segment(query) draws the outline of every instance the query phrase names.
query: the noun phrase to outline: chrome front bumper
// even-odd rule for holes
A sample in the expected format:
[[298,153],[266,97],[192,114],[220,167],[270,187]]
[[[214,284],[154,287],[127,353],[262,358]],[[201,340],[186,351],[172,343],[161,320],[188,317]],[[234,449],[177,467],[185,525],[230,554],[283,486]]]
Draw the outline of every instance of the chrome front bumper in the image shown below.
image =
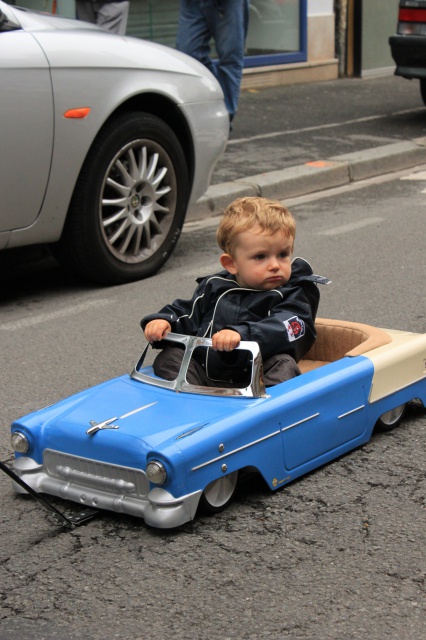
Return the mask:
[[[143,471],[136,469],[95,461],[46,449],[44,453],[44,461],[42,465],[27,457],[19,457],[14,462],[14,469],[17,475],[36,492],[52,495],[89,507],[117,512],[143,518],[147,525],[159,528],[175,528],[194,518],[202,492],[201,490],[175,499],[170,493],[160,487],[151,489]],[[14,482],[13,487],[16,493],[25,493],[24,489]]]

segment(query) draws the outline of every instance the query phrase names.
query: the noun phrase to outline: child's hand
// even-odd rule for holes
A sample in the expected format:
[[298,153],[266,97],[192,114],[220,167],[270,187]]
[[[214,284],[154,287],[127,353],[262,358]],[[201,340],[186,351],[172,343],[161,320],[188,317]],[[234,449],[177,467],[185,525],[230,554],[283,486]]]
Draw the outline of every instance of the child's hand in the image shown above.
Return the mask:
[[152,343],[164,339],[171,330],[171,326],[169,322],[163,319],[157,319],[149,322],[146,326],[144,332],[145,337],[148,342]]
[[219,351],[231,351],[237,347],[241,341],[241,337],[239,333],[233,330],[228,329],[224,329],[212,335],[212,347]]

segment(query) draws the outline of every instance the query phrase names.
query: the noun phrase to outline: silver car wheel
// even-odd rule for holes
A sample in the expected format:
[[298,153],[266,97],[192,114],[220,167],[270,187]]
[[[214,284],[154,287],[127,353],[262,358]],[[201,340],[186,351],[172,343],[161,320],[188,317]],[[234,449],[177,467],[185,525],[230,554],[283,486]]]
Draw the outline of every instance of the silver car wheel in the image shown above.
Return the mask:
[[137,263],[145,260],[155,253],[164,241],[171,227],[176,206],[176,176],[171,160],[163,148],[152,140],[139,139],[134,141],[120,149],[108,167],[102,187],[100,207],[100,214],[102,229],[107,247],[116,258],[127,263]]
[[380,429],[389,431],[399,425],[401,422],[405,413],[406,407],[405,403],[394,408],[383,414],[378,420],[377,425]]
[[98,134],[87,156],[75,188],[62,238],[54,249],[57,258],[76,274],[80,274],[102,284],[113,285],[136,280],[152,275],[167,261],[176,245],[184,222],[190,191],[190,174],[181,142],[168,124],[152,114],[133,112],[119,114],[111,119]]
[[231,501],[236,488],[238,477],[238,471],[235,471],[227,475],[213,481],[204,489],[200,503],[201,507],[206,511],[215,513],[224,509]]

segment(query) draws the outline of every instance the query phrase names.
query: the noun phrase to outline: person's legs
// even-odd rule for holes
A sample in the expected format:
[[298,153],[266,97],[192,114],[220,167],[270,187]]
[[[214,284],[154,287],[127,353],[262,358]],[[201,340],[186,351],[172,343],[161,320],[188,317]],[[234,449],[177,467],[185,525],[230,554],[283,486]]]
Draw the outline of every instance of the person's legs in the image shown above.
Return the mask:
[[[167,380],[172,380],[176,379],[180,369],[184,353],[184,349],[178,347],[166,346],[156,357],[153,364],[154,373],[158,376]],[[204,371],[200,365],[192,358],[189,365],[186,377],[188,383],[195,385],[207,386],[207,378]]]
[[278,354],[265,360],[263,364],[265,387],[274,386],[280,383],[300,375],[302,374],[295,360],[290,355],[284,354]]
[[244,63],[244,51],[245,41],[248,25],[248,10],[249,4],[248,0],[216,0],[217,7],[212,20],[211,27],[215,41],[218,59],[215,63],[215,74],[223,90],[227,109],[232,120],[237,110]]
[[180,51],[189,55],[202,63],[213,73],[215,72],[213,64],[210,58],[210,47],[209,42],[212,36],[210,29],[208,25],[209,19],[209,15],[213,9],[213,4],[212,0],[181,0],[176,44],[176,48]]
[[[295,361],[292,357],[286,354],[277,354],[264,361],[264,379],[266,387],[274,386],[284,381],[302,374]],[[154,374],[166,380],[174,380],[179,373],[184,353],[184,349],[173,346],[166,346],[156,357],[153,364]],[[228,383],[224,381],[212,380],[208,377],[203,367],[192,357],[188,369],[186,377],[189,384],[204,386],[238,388],[245,385],[249,382],[239,383]]]
[[125,35],[126,31],[129,9],[129,1],[124,1],[122,2],[113,2],[109,3],[97,2],[95,3],[96,17],[96,24],[106,30],[121,35]]
[[[249,14],[249,0],[180,0],[180,10],[176,48],[202,62],[216,76],[224,92],[225,102],[231,122],[236,112],[239,98],[243,67],[245,39],[247,34]],[[212,62],[210,55],[210,37],[214,37],[218,60]]]
[[78,20],[84,21],[92,23],[96,23],[96,13],[94,8],[94,4],[88,0],[76,0],[76,16]]

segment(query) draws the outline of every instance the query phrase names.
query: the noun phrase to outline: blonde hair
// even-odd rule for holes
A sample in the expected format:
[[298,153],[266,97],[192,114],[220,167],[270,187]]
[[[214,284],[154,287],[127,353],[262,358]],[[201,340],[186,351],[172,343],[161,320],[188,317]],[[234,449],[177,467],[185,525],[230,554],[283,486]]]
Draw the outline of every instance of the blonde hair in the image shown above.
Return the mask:
[[246,197],[237,199],[226,208],[221,219],[217,232],[217,240],[220,248],[233,257],[237,241],[237,235],[255,226],[259,226],[262,232],[272,235],[277,232],[282,232],[288,237],[294,240],[296,232],[296,223],[290,211],[281,202],[260,197]]

